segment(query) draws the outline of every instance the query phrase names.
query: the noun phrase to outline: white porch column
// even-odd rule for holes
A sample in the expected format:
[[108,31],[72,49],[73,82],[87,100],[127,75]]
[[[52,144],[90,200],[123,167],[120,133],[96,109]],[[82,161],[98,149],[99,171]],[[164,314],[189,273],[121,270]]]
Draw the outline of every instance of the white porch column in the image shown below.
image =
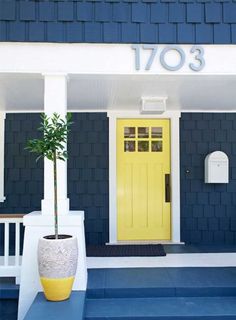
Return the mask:
[[[49,117],[55,112],[59,114],[63,117],[65,117],[67,112],[67,74],[44,74],[44,111]],[[53,178],[53,162],[45,158],[44,163],[44,198],[42,201],[42,215],[49,215],[53,214],[54,210],[54,205],[53,198],[54,200],[53,185],[54,187]],[[64,215],[69,213],[69,200],[67,197],[67,161],[57,160],[58,198],[58,215]]]
[[[21,269],[21,276],[18,311],[18,320],[23,320],[35,297],[39,291],[42,291],[38,273],[37,255],[38,239],[46,235],[52,234],[54,228],[53,199],[53,165],[50,160],[45,160],[44,173],[44,198],[42,201],[42,212],[33,212],[25,216],[23,220],[25,229],[22,264]],[[59,233],[72,235],[78,238],[78,259],[77,270],[73,286],[73,290],[86,290],[87,284],[87,271],[84,226],[84,211],[69,211],[69,200],[67,197],[67,162],[62,161],[58,161],[58,212],[60,216],[59,221]],[[44,109],[45,113],[50,116],[55,112],[65,117],[67,110],[67,78],[65,74],[45,74]]]

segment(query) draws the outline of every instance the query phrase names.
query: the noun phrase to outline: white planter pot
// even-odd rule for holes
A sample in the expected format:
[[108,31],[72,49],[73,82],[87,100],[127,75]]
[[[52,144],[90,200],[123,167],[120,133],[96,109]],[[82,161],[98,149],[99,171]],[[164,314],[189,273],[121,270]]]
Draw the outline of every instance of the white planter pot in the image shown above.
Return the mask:
[[46,298],[51,301],[61,301],[69,298],[72,288],[76,271],[77,266],[78,254],[78,247],[77,238],[70,236],[65,236],[68,238],[60,238],[65,235],[59,235],[59,239],[48,239],[45,237],[39,239],[38,248],[38,264],[39,272],[41,283],[43,287]]

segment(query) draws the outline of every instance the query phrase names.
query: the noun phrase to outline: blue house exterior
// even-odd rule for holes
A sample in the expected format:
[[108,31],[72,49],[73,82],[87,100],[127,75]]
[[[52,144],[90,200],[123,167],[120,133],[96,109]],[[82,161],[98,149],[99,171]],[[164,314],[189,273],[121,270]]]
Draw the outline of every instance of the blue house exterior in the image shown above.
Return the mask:
[[[65,318],[86,320],[119,319],[201,319],[236,319],[235,245],[236,241],[236,90],[236,0],[0,0],[0,219],[0,269],[0,318],[11,320],[20,319]],[[67,301],[52,303],[44,300],[37,274],[36,248],[39,234],[50,231],[52,214],[44,214],[51,205],[48,161],[35,161],[36,156],[25,150],[27,140],[42,136],[38,130],[41,112],[57,111],[64,116],[67,111],[72,112],[73,122],[68,138],[68,162],[60,167],[58,184],[65,192],[59,192],[59,210],[69,204],[68,215],[59,211],[60,227],[78,238],[79,258],[76,277],[71,298]],[[119,177],[133,175],[118,166],[126,157],[119,158],[121,149],[127,155],[145,156],[148,147],[148,152],[169,152],[161,165],[170,165],[158,181],[157,167],[147,176],[157,188],[152,188],[152,202],[163,210],[162,220],[169,223],[169,239],[162,237],[133,240],[119,238]],[[84,239],[83,216],[84,220],[86,245],[163,243],[167,257],[102,258],[86,257]],[[225,152],[229,160],[229,183],[205,183],[205,157],[215,151]],[[24,217],[25,235],[23,240],[22,217],[11,221],[3,214],[30,214]],[[128,200],[123,196],[122,200],[128,207],[135,202],[131,196]],[[140,193],[138,205],[145,209],[144,195]],[[119,131],[119,124],[123,121],[131,122]],[[159,189],[163,190],[161,206],[155,198],[160,197]],[[135,121],[142,123],[156,121],[154,125],[142,124],[134,125]],[[20,288],[11,282],[10,276],[20,283]],[[9,253],[5,245],[9,229]],[[141,163],[140,172],[145,172],[145,164]],[[125,223],[130,224],[127,208]],[[24,253],[21,261],[23,241]],[[166,124],[168,134],[163,129]]]
[[[146,44],[169,44],[232,45],[236,43],[236,1],[186,0],[150,0],[102,1],[98,0],[82,1],[9,1],[0,1],[0,41],[18,43],[43,43]],[[236,195],[236,115],[233,109],[229,112],[182,112],[180,120],[180,167],[181,241],[190,244],[236,244],[236,219],[235,215]],[[86,240],[88,244],[103,244],[109,242],[109,121],[105,112],[73,113],[74,124],[68,140],[68,148],[70,156],[68,162],[68,191],[71,210],[85,210],[85,220]],[[6,200],[0,204],[0,213],[27,213],[40,209],[40,202],[43,197],[43,163],[35,164],[35,158],[24,149],[27,140],[38,135],[37,128],[40,120],[39,113],[8,113],[5,122],[5,192]],[[207,154],[216,150],[223,150],[228,156],[230,161],[229,184],[204,184],[204,160]]]

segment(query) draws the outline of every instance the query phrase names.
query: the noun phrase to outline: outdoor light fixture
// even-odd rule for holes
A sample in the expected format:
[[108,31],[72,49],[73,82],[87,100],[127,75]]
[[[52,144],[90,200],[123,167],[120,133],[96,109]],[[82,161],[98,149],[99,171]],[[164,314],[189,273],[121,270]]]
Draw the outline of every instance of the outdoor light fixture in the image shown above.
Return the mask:
[[159,114],[165,112],[166,110],[166,103],[167,97],[142,97],[142,102],[141,109],[140,113],[142,114],[155,113]]

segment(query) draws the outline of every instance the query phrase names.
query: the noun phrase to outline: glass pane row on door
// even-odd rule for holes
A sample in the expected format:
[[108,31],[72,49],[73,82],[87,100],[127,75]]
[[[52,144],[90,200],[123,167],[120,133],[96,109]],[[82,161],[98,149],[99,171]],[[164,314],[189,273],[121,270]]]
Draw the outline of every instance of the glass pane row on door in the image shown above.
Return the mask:
[[162,152],[163,147],[163,143],[161,139],[163,138],[162,131],[162,127],[135,127],[131,126],[133,127],[124,127],[124,152]]
[[124,138],[162,138],[162,128],[160,127],[125,127],[124,130]]

